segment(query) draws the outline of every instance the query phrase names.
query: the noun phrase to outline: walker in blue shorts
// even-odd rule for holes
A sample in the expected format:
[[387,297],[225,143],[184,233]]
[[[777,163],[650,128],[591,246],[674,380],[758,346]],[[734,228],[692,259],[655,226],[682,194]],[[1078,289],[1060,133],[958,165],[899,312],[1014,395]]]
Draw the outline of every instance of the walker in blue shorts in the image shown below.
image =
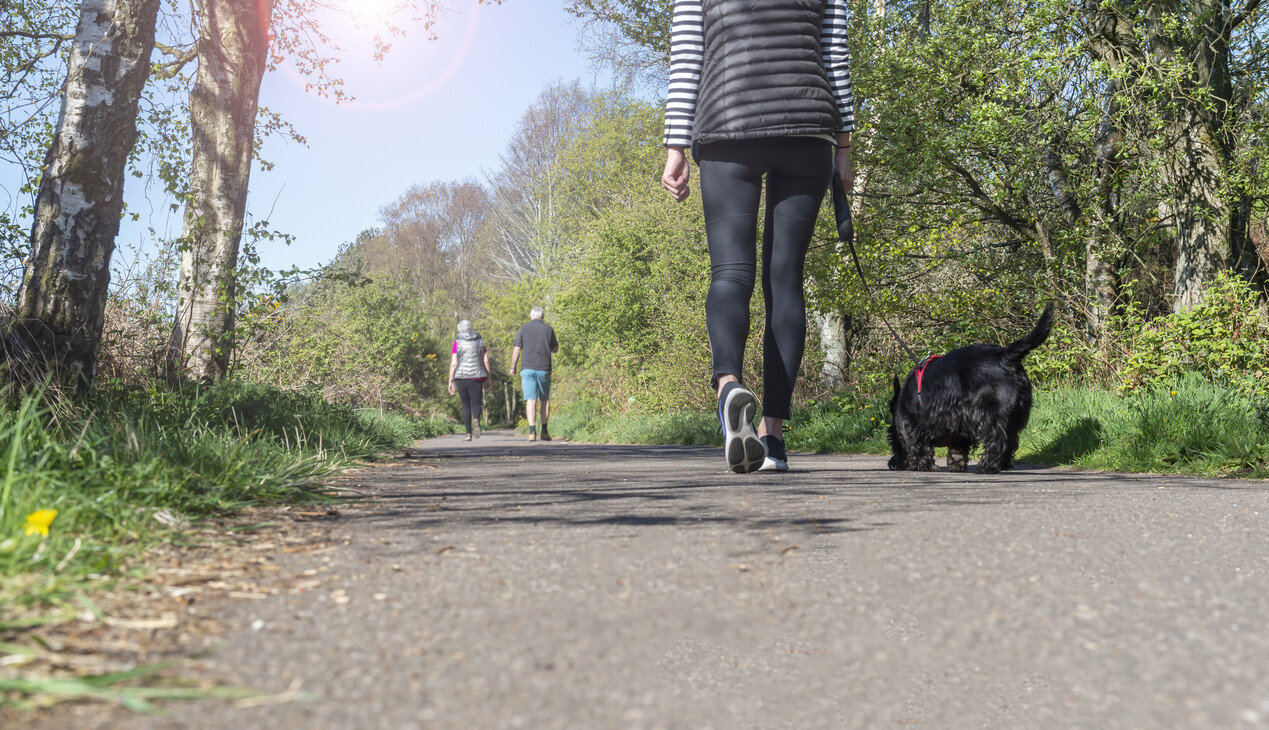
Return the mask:
[[543,400],[549,400],[549,396],[551,380],[551,372],[547,370],[520,369],[520,373],[522,384],[523,396],[526,401]]

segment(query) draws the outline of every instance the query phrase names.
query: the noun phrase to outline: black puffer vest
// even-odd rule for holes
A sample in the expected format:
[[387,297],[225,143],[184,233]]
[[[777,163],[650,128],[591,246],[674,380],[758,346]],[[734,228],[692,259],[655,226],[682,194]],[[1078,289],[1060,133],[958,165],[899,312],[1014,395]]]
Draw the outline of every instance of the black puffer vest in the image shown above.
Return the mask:
[[704,50],[693,137],[696,143],[781,136],[835,133],[842,124],[823,66],[820,43],[821,27],[826,8],[825,0],[702,0]]

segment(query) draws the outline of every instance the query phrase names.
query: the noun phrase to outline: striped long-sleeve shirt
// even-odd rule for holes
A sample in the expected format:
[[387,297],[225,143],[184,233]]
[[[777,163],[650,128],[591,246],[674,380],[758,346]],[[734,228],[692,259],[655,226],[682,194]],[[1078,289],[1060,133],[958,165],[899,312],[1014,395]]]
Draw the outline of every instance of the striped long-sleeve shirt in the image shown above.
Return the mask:
[[[691,145],[703,56],[703,16],[700,0],[675,0],[671,41],[670,74],[666,104],[664,145],[668,147],[687,147]],[[820,41],[823,63],[842,121],[840,132],[854,131],[854,104],[850,73],[850,58],[847,44],[848,14],[846,0],[826,0],[826,11],[822,25]]]

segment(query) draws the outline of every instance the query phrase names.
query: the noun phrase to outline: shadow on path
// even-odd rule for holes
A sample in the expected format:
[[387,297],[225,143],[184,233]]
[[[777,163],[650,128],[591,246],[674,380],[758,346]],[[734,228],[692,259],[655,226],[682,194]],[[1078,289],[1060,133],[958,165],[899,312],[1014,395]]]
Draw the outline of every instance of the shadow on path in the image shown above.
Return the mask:
[[822,535],[888,527],[892,515],[923,511],[972,508],[1004,504],[1032,504],[1055,499],[1077,499],[1107,489],[1153,490],[1166,485],[1212,489],[1248,489],[1245,485],[1217,480],[1084,472],[1025,464],[1005,474],[987,476],[970,473],[889,471],[882,456],[793,455],[791,472],[735,475],[725,471],[717,447],[576,444],[567,442],[531,443],[506,433],[492,432],[476,443],[449,437],[422,442],[397,469],[375,471],[373,488],[362,493],[374,509],[353,512],[349,518],[383,527],[415,529],[461,524],[468,527],[563,526],[688,527],[733,526],[752,531],[795,529]]

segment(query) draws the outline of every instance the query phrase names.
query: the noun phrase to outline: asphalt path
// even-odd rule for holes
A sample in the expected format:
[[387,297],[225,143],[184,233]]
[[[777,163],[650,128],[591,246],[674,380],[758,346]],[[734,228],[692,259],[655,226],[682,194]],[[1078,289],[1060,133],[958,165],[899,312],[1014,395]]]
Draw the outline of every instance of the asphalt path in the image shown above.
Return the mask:
[[200,668],[226,682],[283,694],[312,693],[317,699],[245,707],[209,702],[173,706],[162,718],[128,718],[128,726],[270,728],[615,728],[1085,727],[1090,728],[1245,727],[1269,725],[1269,487],[1265,482],[1093,473],[1025,466],[1001,475],[889,472],[882,456],[792,455],[788,474],[731,475],[715,448],[526,443],[518,434],[489,433],[472,443],[451,436],[421,442],[406,459],[352,475],[359,499],[334,521],[335,549],[279,557],[284,589],[265,600],[226,603],[224,643]]

